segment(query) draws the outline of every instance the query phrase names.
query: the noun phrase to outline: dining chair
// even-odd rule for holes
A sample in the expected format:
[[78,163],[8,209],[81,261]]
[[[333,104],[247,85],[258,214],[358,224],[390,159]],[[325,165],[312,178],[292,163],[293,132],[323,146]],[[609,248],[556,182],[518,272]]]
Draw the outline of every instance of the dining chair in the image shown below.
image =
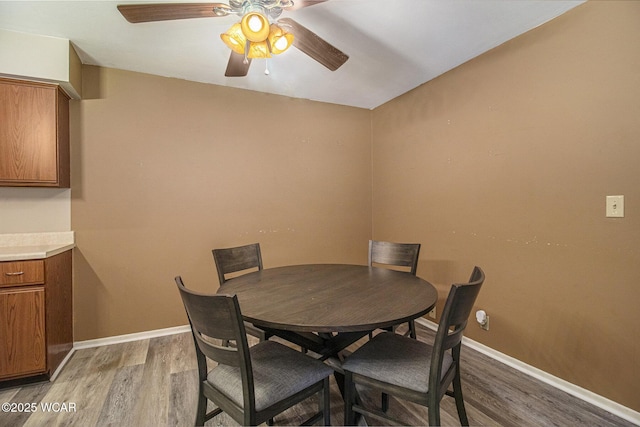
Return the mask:
[[[417,272],[417,267],[421,244],[417,243],[398,243],[382,241],[369,240],[368,266],[381,265],[399,267],[403,270],[415,276]],[[408,323],[408,330],[406,334],[415,339],[416,337],[415,321],[411,319]],[[395,328],[390,328],[389,330],[395,330]]]
[[[229,280],[233,279],[226,275],[242,272],[247,272],[252,269],[258,271],[263,269],[262,257],[259,243],[255,243],[242,246],[217,249],[213,249],[212,252],[219,280],[220,286],[223,286]],[[248,334],[257,338],[261,341],[267,340],[270,335],[260,328],[248,322],[245,322],[245,328]]]
[[[175,279],[191,326],[197,358],[199,390],[196,418],[196,425],[201,426],[208,420],[224,412],[241,425],[252,426],[266,422],[271,425],[276,415],[312,396],[319,395],[319,411],[304,423],[314,423],[321,420],[328,426],[330,421],[329,377],[334,371],[321,362],[274,341],[264,341],[249,347],[237,295],[205,294],[192,291],[185,287],[181,277],[177,275]],[[207,404],[209,400],[218,407],[207,413]],[[210,370],[207,365],[208,358],[218,363]],[[223,341],[235,341],[235,346],[218,345]]]
[[262,270],[263,266],[260,246],[259,242],[247,245],[235,247],[217,249],[213,249],[212,252],[218,275],[220,285],[231,279],[227,275],[252,269]]
[[[445,304],[433,345],[392,333],[385,332],[377,335],[366,343],[345,360],[342,366],[345,374],[345,425],[353,425],[355,421],[355,413],[363,414],[385,424],[398,422],[387,415],[385,410],[365,407],[363,403],[356,402],[355,384],[360,384],[427,407],[429,426],[440,426],[440,402],[445,394],[454,397],[461,424],[467,427],[468,423],[461,389],[460,366],[461,341],[471,311],[485,278],[484,273],[480,267],[475,267],[467,284],[452,284]],[[451,384],[453,391],[447,390]]]

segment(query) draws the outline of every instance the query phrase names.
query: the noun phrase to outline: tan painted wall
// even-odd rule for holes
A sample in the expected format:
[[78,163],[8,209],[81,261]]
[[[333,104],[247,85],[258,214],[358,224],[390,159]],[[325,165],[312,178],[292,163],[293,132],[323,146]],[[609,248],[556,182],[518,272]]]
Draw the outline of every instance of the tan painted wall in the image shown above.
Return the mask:
[[334,262],[366,263],[367,242],[371,232],[371,190],[370,111],[103,68],[85,67],[83,76],[84,96],[93,97],[72,104],[72,229],[76,232],[75,269],[75,340],[83,340],[188,324],[173,278],[181,274],[189,287],[214,291],[218,286],[211,248],[261,242],[265,267],[299,263]]
[[[482,265],[488,277],[476,305],[490,314],[490,331],[484,332],[472,323],[466,335],[495,349],[636,410],[640,410],[640,309],[640,209],[640,24],[640,2],[590,2],[382,106],[373,112],[373,234],[374,238],[423,243],[418,275],[438,283],[441,309],[450,282],[466,280],[474,264]],[[605,218],[605,195],[625,194],[626,218]]]
[[[640,35],[638,2],[590,2],[373,111],[355,109],[108,69],[84,67],[83,79],[84,101],[72,102],[72,225],[78,245],[75,255],[75,340],[82,340],[186,324],[172,278],[181,273],[189,285],[204,290],[218,287],[210,248],[260,241],[266,267],[305,262],[366,262],[366,240],[373,234],[374,238],[424,243],[418,274],[434,282],[441,291],[440,310],[450,282],[465,280],[474,264],[481,265],[489,276],[477,304],[491,315],[491,331],[483,332],[473,323],[466,335],[491,347],[636,410],[640,329],[640,274],[637,167],[640,156]],[[605,194],[626,195],[626,218],[610,219],[603,216]],[[286,126],[273,122],[281,111],[291,118]],[[270,110],[250,124],[248,111]]]

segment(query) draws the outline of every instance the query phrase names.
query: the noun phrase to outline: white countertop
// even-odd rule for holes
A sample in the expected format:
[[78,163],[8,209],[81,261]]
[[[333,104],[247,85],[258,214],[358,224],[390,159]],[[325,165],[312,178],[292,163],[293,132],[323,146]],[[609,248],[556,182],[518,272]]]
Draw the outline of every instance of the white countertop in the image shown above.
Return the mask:
[[71,249],[75,247],[75,239],[74,232],[35,233],[0,234],[0,262],[5,261],[16,261],[32,259],[43,259],[53,256]]

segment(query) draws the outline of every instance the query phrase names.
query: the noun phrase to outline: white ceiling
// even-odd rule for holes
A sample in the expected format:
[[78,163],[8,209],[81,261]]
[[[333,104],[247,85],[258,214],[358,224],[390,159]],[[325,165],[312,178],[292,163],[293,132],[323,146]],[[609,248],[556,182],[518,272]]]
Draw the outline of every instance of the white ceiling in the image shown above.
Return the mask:
[[289,96],[370,109],[374,108],[515,37],[550,20],[579,5],[582,1],[537,0],[332,0],[281,15],[291,17],[350,56],[349,60],[333,73],[295,48],[269,60],[270,75],[264,75],[265,60],[253,60],[247,77],[223,77],[230,52],[218,36],[239,19],[233,16],[133,24],[127,22],[116,9],[117,5],[141,2],[121,0],[117,1],[0,1],[0,29],[65,38],[73,43],[83,63]]

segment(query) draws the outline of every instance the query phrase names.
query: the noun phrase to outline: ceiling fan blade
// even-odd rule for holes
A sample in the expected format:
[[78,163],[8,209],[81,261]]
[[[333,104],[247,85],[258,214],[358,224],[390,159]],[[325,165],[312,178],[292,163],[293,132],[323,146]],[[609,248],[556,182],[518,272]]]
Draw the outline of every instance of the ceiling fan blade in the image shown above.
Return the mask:
[[231,54],[227,66],[225,73],[225,77],[242,77],[247,75],[251,61],[249,57],[246,64],[244,61],[244,55],[231,51]]
[[306,7],[315,5],[326,1],[328,0],[295,0],[293,6],[286,9],[288,11],[293,11]]
[[137,23],[158,21],[184,19],[210,17],[226,16],[226,13],[215,13],[214,8],[227,11],[232,9],[227,4],[221,3],[162,3],[158,4],[142,4],[118,5],[117,7],[126,20],[132,23]]
[[344,53],[321,38],[316,34],[290,18],[282,18],[277,22],[283,25],[285,29],[294,35],[293,45],[300,50],[332,71],[335,71],[347,61],[349,57]]

